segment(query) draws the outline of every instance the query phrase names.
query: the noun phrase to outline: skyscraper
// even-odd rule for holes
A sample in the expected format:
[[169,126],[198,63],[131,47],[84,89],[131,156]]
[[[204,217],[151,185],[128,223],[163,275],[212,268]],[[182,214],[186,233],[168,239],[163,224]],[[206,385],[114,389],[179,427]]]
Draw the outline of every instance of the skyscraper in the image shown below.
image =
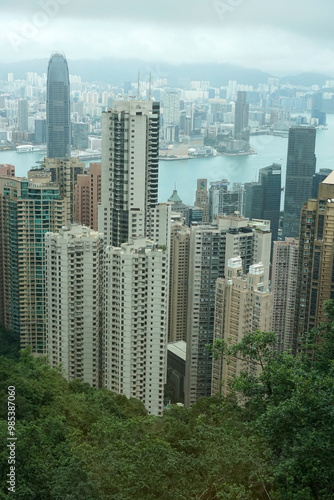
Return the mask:
[[103,329],[104,334],[103,351],[103,385],[113,392],[140,399],[150,414],[162,415],[163,407],[163,391],[166,378],[168,305],[168,254],[165,250],[146,238],[137,238],[117,247],[106,247],[105,252],[105,275]]
[[168,338],[169,342],[174,342],[182,340],[186,342],[187,326],[187,314],[188,292],[189,266],[189,255],[190,229],[180,223],[173,223],[171,229],[170,264],[170,277],[169,300],[169,322],[168,329],[169,333]]
[[101,163],[95,163],[90,163],[88,175],[77,175],[77,183],[75,187],[75,221],[78,223],[83,224],[95,230],[98,228],[98,204],[101,200]]
[[272,277],[271,286],[273,297],[273,307],[272,330],[276,332],[277,336],[277,340],[276,351],[281,352],[293,349],[294,325],[294,311],[296,294],[297,278],[298,252],[298,240],[293,238],[285,238],[285,241],[274,241],[273,246]]
[[311,196],[312,192],[312,184],[316,166],[315,146],[316,136],[316,129],[312,127],[304,127],[290,127],[289,132],[287,160],[285,194],[283,228],[283,237],[290,237],[299,238],[300,212],[303,205]]
[[208,198],[207,183],[207,179],[198,179],[197,182],[197,187],[195,199],[195,207],[198,207],[203,209],[203,213],[202,222],[204,224],[208,224],[209,222],[209,205]]
[[276,241],[278,237],[279,218],[280,214],[281,190],[281,165],[275,163],[259,170],[259,183],[245,183],[245,206],[244,215],[251,219],[259,219],[270,220],[270,225],[272,233],[272,241]]
[[45,247],[44,236],[46,232],[60,230],[65,224],[65,201],[60,197],[58,185],[50,184],[50,175],[39,175],[30,182],[24,178],[0,176],[0,308],[0,322],[6,327],[20,334],[21,347],[31,346],[33,354],[46,354],[45,301]]
[[61,363],[64,371],[64,375],[69,381],[77,378],[98,388],[101,384],[100,361],[101,330],[100,319],[102,305],[100,298],[100,290],[102,278],[102,256],[103,242],[102,235],[84,226],[74,224],[69,227],[63,227],[58,233],[48,232],[45,237],[46,289],[46,318],[47,344],[50,366],[57,366]]
[[[245,334],[258,330],[265,331],[270,331],[272,314],[272,294],[264,285],[264,267],[261,262],[250,266],[246,276],[243,272],[243,266],[241,257],[235,257],[228,260],[226,277],[217,279],[216,286],[214,332],[214,340],[223,340],[228,345],[232,345],[241,341]],[[242,371],[246,370],[255,375],[261,370],[258,365],[247,364],[242,360],[233,359],[227,362],[220,359],[213,360],[212,371],[212,395],[229,392],[229,385],[235,376],[239,376]]]
[[157,101],[120,101],[102,114],[102,157],[101,180],[101,203],[98,210],[98,229],[104,234],[105,250],[105,280],[102,321],[103,325],[103,384],[111,390],[143,401],[150,414],[161,415],[163,408],[163,389],[166,379],[169,273],[169,253],[171,208],[170,204],[158,204],[158,162],[160,105]]
[[327,320],[323,309],[324,301],[330,299],[334,299],[334,248],[333,244],[334,236],[334,171],[319,185],[318,199],[309,199],[301,209],[301,222],[299,244],[295,314],[295,327],[294,350],[297,350],[301,335],[318,326],[320,322]]
[[235,105],[235,111],[234,134],[234,139],[240,139],[245,141],[249,141],[249,131],[248,127],[249,115],[249,105],[247,102],[247,91],[238,91],[237,95],[237,99]]
[[46,158],[41,167],[51,172],[51,181],[59,185],[60,194],[66,201],[67,216],[65,221],[69,224],[74,222],[75,218],[75,187],[77,183],[78,176],[86,173],[85,163],[80,161],[78,158]]
[[70,158],[71,154],[70,143],[71,145],[70,131],[70,89],[68,65],[64,55],[57,53],[53,53],[49,61],[47,76],[47,91],[46,114],[47,125],[46,129],[47,147],[47,158]]
[[322,92],[316,92],[316,93],[312,95],[311,101],[312,105],[311,110],[311,118],[315,118],[317,121],[319,126],[320,125],[326,125],[326,113],[322,111],[322,104],[323,96]]
[[[243,215],[244,211],[244,186],[239,183],[234,183],[232,189],[228,191],[229,182],[225,178],[221,181],[211,182],[209,192],[209,212],[210,220],[212,222],[217,215],[229,215],[238,212]],[[261,219],[261,216],[257,217]]]
[[164,139],[174,141],[178,139],[179,128],[180,122],[180,96],[178,90],[167,90],[164,94],[164,102],[163,119],[163,123]]
[[18,130],[21,131],[27,131],[28,129],[28,101],[25,99],[20,99],[18,102]]
[[119,246],[129,238],[146,236],[150,225],[151,211],[158,202],[158,159],[159,137],[159,103],[151,101],[122,101],[115,103],[114,107],[102,113],[102,169],[101,204],[99,208],[99,231],[103,233],[106,245]]
[[185,388],[185,404],[189,406],[195,403],[199,397],[207,397],[211,395],[212,360],[205,346],[213,342],[215,290],[215,285],[217,278],[226,276],[228,259],[240,255],[242,259],[242,271],[245,275],[252,264],[262,262],[264,266],[263,271],[263,286],[268,289],[269,277],[269,265],[271,241],[270,225],[268,221],[257,221],[254,225],[239,215],[217,216],[216,224],[192,226],[190,236],[189,273],[187,330],[187,354]]

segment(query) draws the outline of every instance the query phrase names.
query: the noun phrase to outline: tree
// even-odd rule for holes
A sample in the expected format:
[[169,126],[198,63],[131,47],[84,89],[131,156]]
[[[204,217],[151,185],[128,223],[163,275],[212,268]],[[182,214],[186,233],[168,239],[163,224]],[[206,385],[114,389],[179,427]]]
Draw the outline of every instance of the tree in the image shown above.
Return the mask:
[[256,332],[246,335],[240,343],[230,347],[223,343],[214,344],[211,349],[215,356],[223,356],[226,363],[230,357],[242,358],[250,363],[260,364],[262,370],[256,378],[247,371],[235,379],[232,388],[233,393],[240,396],[244,406],[244,414],[250,426],[251,432],[265,440],[271,450],[270,459],[277,489],[276,498],[284,500],[302,500],[315,499],[328,500],[334,497],[334,488],[332,479],[334,470],[334,364],[334,343],[333,302],[326,304],[329,321],[305,336],[301,351],[295,357],[288,353],[277,354],[273,349],[274,337],[269,333]]

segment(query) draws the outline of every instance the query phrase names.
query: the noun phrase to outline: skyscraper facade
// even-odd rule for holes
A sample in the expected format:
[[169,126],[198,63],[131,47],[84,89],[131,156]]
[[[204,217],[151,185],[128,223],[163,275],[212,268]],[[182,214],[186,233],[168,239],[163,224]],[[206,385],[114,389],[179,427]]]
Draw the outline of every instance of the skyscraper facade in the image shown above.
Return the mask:
[[271,240],[270,223],[266,221],[259,221],[252,223],[239,215],[217,216],[216,224],[192,226],[190,236],[189,273],[187,330],[187,354],[185,388],[185,404],[190,407],[200,397],[207,397],[211,395],[212,360],[205,346],[213,342],[215,291],[215,285],[217,278],[226,276],[228,259],[237,256],[241,256],[243,273],[247,273],[252,264],[262,262],[264,267],[263,281],[264,287],[268,289],[269,277],[269,267]]
[[46,128],[47,150],[47,158],[71,158],[71,153],[70,145],[71,143],[70,103],[70,89],[68,65],[64,55],[57,53],[53,53],[49,61],[47,77]]
[[106,245],[119,246],[129,238],[146,236],[150,221],[152,208],[158,203],[158,161],[159,139],[159,103],[151,101],[122,101],[116,103],[114,107],[102,113],[102,169],[101,204],[99,208],[99,231],[104,233]]
[[209,192],[209,209],[210,221],[212,222],[217,215],[229,215],[237,212],[240,214],[244,214],[244,188],[242,184],[238,183],[234,183],[232,189],[228,191],[229,182],[225,178],[221,181],[211,182]]
[[82,225],[64,226],[58,233],[48,232],[45,237],[46,265],[46,314],[47,350],[50,364],[55,367],[62,363],[64,376],[69,380],[77,378],[98,388],[101,384],[100,358],[101,354],[101,329],[100,318],[102,306],[100,299],[100,289],[102,285],[103,241],[102,235]]
[[249,141],[249,130],[248,126],[249,118],[249,105],[247,102],[247,91],[237,91],[237,99],[235,103],[235,110],[234,133],[234,139],[240,139],[245,141]]
[[61,196],[66,200],[66,208],[67,212],[66,221],[69,224],[74,222],[75,218],[75,187],[77,183],[78,176],[87,173],[86,170],[85,163],[80,161],[78,158],[45,158],[42,168],[50,171],[52,183],[53,182],[58,184]]
[[77,177],[77,183],[75,187],[75,222],[88,226],[96,231],[98,227],[98,205],[101,200],[101,163],[90,163],[88,175],[79,174]]
[[25,99],[19,99],[18,104],[18,130],[21,131],[27,131],[28,129],[28,101]]
[[293,238],[285,238],[285,241],[274,241],[273,246],[272,275],[271,286],[273,297],[273,307],[272,330],[276,332],[277,338],[276,350],[280,353],[284,351],[292,350],[293,346],[294,332],[294,313],[297,283],[298,249],[298,240]]
[[105,309],[103,317],[103,385],[113,392],[140,399],[150,414],[162,415],[163,407],[163,392],[166,378],[168,304],[168,252],[146,238],[137,238],[117,247],[107,247],[105,251],[105,281],[103,302]]
[[0,259],[1,263],[0,278],[0,321],[6,327],[20,334],[20,341],[21,347],[31,346],[33,354],[46,354],[45,299],[45,247],[44,236],[47,231],[59,231],[65,224],[65,201],[60,197],[58,185],[50,184],[48,176],[43,176],[30,182],[26,179],[11,177],[0,177],[0,246],[1,252]]
[[169,301],[169,314],[168,337],[169,342],[186,341],[187,331],[187,316],[188,294],[189,264],[189,255],[190,229],[186,226],[180,223],[174,223],[171,227],[170,262],[170,278]]
[[311,197],[313,177],[316,167],[315,145],[316,137],[316,129],[312,127],[304,127],[290,127],[289,132],[287,162],[285,192],[283,230],[283,236],[299,238],[300,213],[302,206]]
[[179,125],[180,121],[180,95],[178,90],[166,90],[164,94],[164,109],[163,116],[165,125],[168,124]]
[[[214,340],[222,340],[229,346],[240,342],[247,333],[257,331],[270,331],[272,315],[272,294],[264,285],[264,267],[262,263],[257,263],[249,267],[249,272],[244,276],[242,260],[239,256],[228,260],[226,277],[217,279],[215,301]],[[231,383],[235,377],[245,370],[255,375],[259,372],[259,365],[249,364],[240,359],[233,359],[228,361],[220,359],[213,360],[212,371],[212,395],[224,393],[225,395],[229,392]]]
[[281,190],[281,165],[274,163],[272,165],[263,168],[259,170],[259,183],[253,182],[245,184],[245,204],[244,215],[250,219],[259,219],[270,220],[270,225],[272,233],[272,241],[276,241],[278,237],[279,220],[280,214]]
[[324,301],[330,299],[334,299],[334,248],[333,244],[334,238],[334,171],[319,185],[318,199],[309,199],[301,209],[301,221],[299,245],[295,315],[295,327],[294,350],[298,350],[300,336],[318,326],[320,322],[326,321],[326,315],[323,309]]
[[262,214],[260,218],[266,220],[270,220],[270,226],[272,233],[272,241],[276,241],[278,237],[279,220],[280,214],[281,192],[281,165],[274,163],[272,165],[263,168],[259,170],[259,181],[263,188]]
[[209,205],[207,185],[207,179],[198,179],[197,182],[197,187],[195,199],[195,207],[198,207],[203,209],[202,223],[204,224],[208,224],[209,222]]

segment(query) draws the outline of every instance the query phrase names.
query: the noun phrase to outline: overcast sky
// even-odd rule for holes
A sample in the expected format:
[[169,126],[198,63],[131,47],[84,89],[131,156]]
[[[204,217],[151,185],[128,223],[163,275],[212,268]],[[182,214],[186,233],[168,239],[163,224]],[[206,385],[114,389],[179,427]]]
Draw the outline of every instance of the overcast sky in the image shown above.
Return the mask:
[[49,57],[53,51],[63,51],[68,59],[115,57],[123,59],[137,58],[154,63],[217,62],[234,64],[263,70],[279,76],[304,72],[320,72],[334,77],[334,55],[333,0],[209,0],[13,0],[9,3],[2,0],[0,10],[0,62],[6,62]]

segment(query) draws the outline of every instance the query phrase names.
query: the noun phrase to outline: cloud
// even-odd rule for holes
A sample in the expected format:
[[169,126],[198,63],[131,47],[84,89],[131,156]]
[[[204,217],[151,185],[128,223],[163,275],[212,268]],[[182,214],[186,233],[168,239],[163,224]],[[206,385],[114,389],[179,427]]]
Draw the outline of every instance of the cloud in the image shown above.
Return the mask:
[[62,50],[69,59],[111,57],[144,59],[149,62],[166,62],[179,64],[189,62],[225,62],[254,67],[276,74],[300,71],[318,71],[334,74],[333,33],[331,23],[331,4],[329,0],[322,0],[321,4],[313,0],[282,0],[278,3],[265,0],[163,0],[87,0],[83,2],[76,0],[41,0],[30,2],[15,0],[15,13],[9,2],[2,7],[2,16],[0,22],[0,61],[18,60],[27,58],[48,57],[53,50]]

